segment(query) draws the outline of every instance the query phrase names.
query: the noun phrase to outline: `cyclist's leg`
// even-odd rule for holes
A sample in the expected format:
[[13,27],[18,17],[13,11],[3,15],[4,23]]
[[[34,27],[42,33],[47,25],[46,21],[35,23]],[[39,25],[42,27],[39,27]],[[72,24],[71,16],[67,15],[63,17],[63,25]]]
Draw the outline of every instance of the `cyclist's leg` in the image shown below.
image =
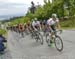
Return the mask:
[[51,26],[53,33],[52,31],[50,36],[51,38],[50,42],[53,43],[54,42],[53,37],[54,33],[56,30],[54,26]]

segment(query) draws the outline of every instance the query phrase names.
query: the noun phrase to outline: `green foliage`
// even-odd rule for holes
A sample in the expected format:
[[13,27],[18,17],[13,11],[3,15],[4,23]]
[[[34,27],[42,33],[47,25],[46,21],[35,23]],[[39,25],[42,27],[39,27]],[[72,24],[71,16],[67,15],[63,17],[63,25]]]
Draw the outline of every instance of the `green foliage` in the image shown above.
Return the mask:
[[[49,19],[47,18],[51,17],[52,12],[53,13],[55,13],[60,17],[64,17],[70,15],[70,16],[74,16],[75,14],[75,0],[54,0],[54,2],[52,3],[50,3],[50,0],[46,1],[48,0],[44,0],[44,5],[39,7],[38,9],[37,7],[37,11],[36,9],[35,14],[29,13],[27,14],[29,18],[30,16],[31,20],[32,18],[37,17],[39,19]],[[65,5],[67,6],[64,6]],[[65,8],[66,7],[68,8]]]
[[[40,20],[49,19],[47,18],[51,17],[52,13],[56,13],[60,19],[62,16],[63,18],[67,16],[67,17],[74,16],[75,14],[75,0],[54,0],[54,2],[50,3],[50,0],[46,1],[48,0],[44,0],[44,5],[42,6],[36,7],[35,13],[33,14],[30,12],[27,13],[26,16],[22,17],[23,18],[16,19],[11,22],[11,25],[19,24],[20,23],[24,23],[28,21],[28,20],[32,21],[31,20],[36,17]],[[73,26],[74,28],[75,24],[74,26],[75,22],[75,20],[71,19],[67,20],[66,20],[62,22],[61,21],[61,26],[64,27],[72,27]]]
[[75,29],[75,19],[71,19],[67,20],[61,21],[60,25],[62,25],[60,26],[66,28],[70,27],[74,27]]
[[0,34],[2,35],[6,34],[6,30],[2,29],[0,29]]
[[47,0],[44,0],[44,5],[39,7],[38,6],[35,12],[35,14],[29,13],[27,13],[27,16],[31,18],[31,19],[35,17],[37,17],[39,19],[49,19],[47,18],[51,17],[52,13],[54,13],[58,14],[59,17],[62,17],[63,15],[63,9],[64,11],[63,6],[63,0],[59,0],[59,3],[58,1],[58,0],[57,0],[52,3],[50,3],[50,0],[48,0],[48,3]]

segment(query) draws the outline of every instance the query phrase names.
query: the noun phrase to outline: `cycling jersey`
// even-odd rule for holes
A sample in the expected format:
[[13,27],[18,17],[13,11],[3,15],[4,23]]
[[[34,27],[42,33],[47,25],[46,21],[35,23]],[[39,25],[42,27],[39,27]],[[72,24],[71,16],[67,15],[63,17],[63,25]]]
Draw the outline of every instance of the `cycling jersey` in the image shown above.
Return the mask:
[[32,23],[32,26],[36,26],[40,25],[40,22],[38,21],[35,22],[34,20]]
[[56,30],[55,26],[56,26],[59,21],[59,19],[57,17],[56,20],[53,20],[53,18],[51,18],[47,21],[47,25],[52,27],[50,28],[52,29],[51,32]]
[[24,31],[24,27],[21,23],[19,26],[19,30],[22,31]]
[[33,29],[38,28],[40,24],[40,22],[38,21],[34,22],[36,21],[33,21],[32,24]]
[[59,22],[59,19],[57,17],[55,21],[54,22],[53,18],[50,18],[47,22],[48,25],[54,25]]

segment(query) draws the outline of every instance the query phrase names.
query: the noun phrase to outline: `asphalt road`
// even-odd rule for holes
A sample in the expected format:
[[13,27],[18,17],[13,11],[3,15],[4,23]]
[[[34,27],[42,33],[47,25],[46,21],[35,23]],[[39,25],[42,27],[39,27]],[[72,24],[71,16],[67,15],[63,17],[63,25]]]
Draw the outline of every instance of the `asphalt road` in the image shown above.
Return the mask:
[[8,32],[8,36],[7,41],[8,39],[7,48],[8,46],[6,53],[4,55],[0,55],[0,59],[75,59],[75,31],[69,30],[64,30],[62,34],[59,36],[61,36],[63,40],[64,48],[62,52],[58,52],[55,47],[48,47],[48,46],[45,40],[45,36],[44,39],[44,43],[42,46],[38,41],[38,43],[33,39],[31,39],[30,35],[25,35],[25,37],[23,38],[18,34],[15,32],[8,31],[10,32]]

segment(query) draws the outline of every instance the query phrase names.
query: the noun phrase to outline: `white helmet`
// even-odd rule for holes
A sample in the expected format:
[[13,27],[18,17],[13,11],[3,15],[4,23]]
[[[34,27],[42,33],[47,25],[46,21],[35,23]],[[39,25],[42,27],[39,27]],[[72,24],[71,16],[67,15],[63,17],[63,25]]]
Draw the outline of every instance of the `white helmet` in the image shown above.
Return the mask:
[[37,18],[33,19],[36,21],[37,21]]
[[51,14],[53,15],[51,16],[56,18],[58,16],[55,14]]

